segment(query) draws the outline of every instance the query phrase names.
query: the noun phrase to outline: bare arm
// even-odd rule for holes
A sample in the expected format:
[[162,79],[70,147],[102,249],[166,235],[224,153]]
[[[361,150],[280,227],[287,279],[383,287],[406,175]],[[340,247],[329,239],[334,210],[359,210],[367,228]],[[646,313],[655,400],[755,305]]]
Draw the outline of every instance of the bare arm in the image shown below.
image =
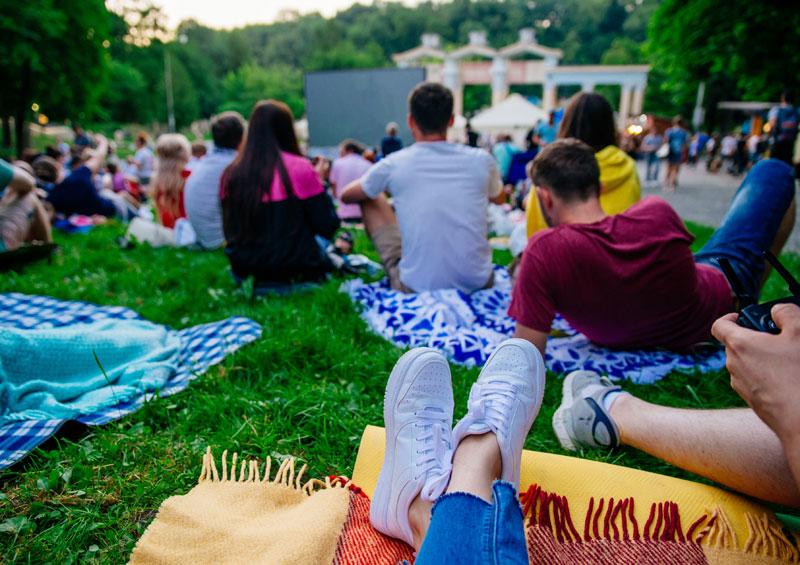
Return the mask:
[[525,326],[519,323],[517,323],[514,337],[524,339],[535,345],[544,358],[545,354],[546,345],[548,334]]
[[96,136],[97,145],[93,152],[91,157],[86,161],[85,165],[94,173],[99,172],[105,161],[108,151],[108,142],[106,138],[100,134]]
[[31,175],[21,168],[14,166],[13,169],[13,176],[7,187],[14,191],[17,195],[22,196],[30,192],[35,186],[35,180]]
[[774,321],[781,331],[778,336],[749,330],[737,325],[737,314],[730,314],[718,320],[712,328],[712,334],[726,346],[727,365],[731,378],[731,386],[750,406],[763,422],[773,430],[780,440],[796,483],[800,486],[800,412],[796,409],[800,400],[800,320],[800,308],[791,304],[781,304],[773,307],[771,313]]
[[356,204],[371,199],[364,190],[360,180],[356,180],[345,186],[340,198],[342,202],[348,204]]

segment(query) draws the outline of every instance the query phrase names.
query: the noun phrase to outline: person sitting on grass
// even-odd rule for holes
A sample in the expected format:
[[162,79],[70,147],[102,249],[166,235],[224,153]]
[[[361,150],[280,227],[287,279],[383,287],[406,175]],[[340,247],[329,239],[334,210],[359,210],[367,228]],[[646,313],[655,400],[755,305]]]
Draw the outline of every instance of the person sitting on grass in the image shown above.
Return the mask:
[[593,371],[577,371],[567,376],[563,385],[563,400],[553,419],[554,430],[562,446],[569,450],[596,448],[604,449],[629,445],[676,466],[720,483],[734,490],[759,499],[796,508],[800,507],[800,412],[797,407],[800,400],[800,308],[792,304],[782,304],[773,307],[771,314],[781,333],[776,335],[744,329],[736,323],[737,314],[726,315],[714,324],[712,332],[726,347],[727,363],[733,389],[747,402],[749,408],[694,410],[655,405],[636,398]]
[[193,167],[191,176],[187,179],[184,194],[185,206],[188,218],[196,234],[198,245],[204,249],[215,249],[224,245],[225,239],[223,231],[222,213],[220,198],[220,182],[224,171],[235,158],[244,134],[244,120],[238,112],[225,112],[213,117],[211,124],[211,130],[213,145],[211,152]]
[[[417,143],[382,159],[360,179],[346,187],[341,198],[344,203],[360,203],[363,221],[381,260],[393,289],[409,293],[453,287],[468,293],[493,285],[492,253],[488,240],[487,206],[491,198],[501,203],[504,197],[498,169],[491,155],[482,150],[448,142],[445,134],[454,121],[452,92],[440,84],[422,82],[410,94],[408,124]],[[385,196],[385,190],[393,197],[394,210]]]
[[243,148],[222,175],[221,194],[224,231],[227,243],[226,250],[235,277],[240,280],[253,276],[257,286],[286,285],[296,282],[321,281],[334,267],[318,241],[317,236],[330,240],[340,225],[332,200],[324,190],[318,175],[309,161],[301,154],[295,133],[291,111],[284,103],[267,99],[256,104],[251,115]]
[[758,297],[765,273],[764,251],[778,254],[793,228],[795,187],[791,167],[773,158],[757,164],[741,184],[724,219],[707,244],[693,257],[690,248],[693,238],[675,211],[660,197],[649,197],[617,216],[609,216],[600,205],[601,180],[593,149],[577,139],[562,139],[546,147],[532,163],[530,174],[550,229],[538,233],[528,241],[520,266],[508,314],[517,322],[515,335],[529,340],[544,353],[554,316],[558,311],[574,328],[601,346],[618,349],[664,348],[681,351],[711,339],[711,326],[717,318],[734,310],[733,292],[717,261],[721,257],[728,258],[752,297]]
[[184,188],[189,172],[186,168],[191,156],[191,147],[186,137],[181,134],[164,134],[158,137],[156,144],[157,166],[151,181],[151,193],[161,225],[167,228],[173,229],[177,220],[186,217],[186,213],[184,205]]
[[[566,108],[558,134],[559,138],[577,138],[591,147],[595,155],[600,171],[601,192],[599,199],[602,210],[609,215],[621,213],[641,199],[641,189],[635,161],[618,147],[618,139],[613,110],[608,101],[601,94],[582,92],[573,97]],[[546,229],[548,225],[538,200],[536,191],[532,191],[526,205],[527,236],[530,237],[537,232]]]
[[103,168],[108,151],[108,142],[104,136],[97,135],[95,149],[85,149],[78,159],[69,175],[54,187],[48,196],[48,201],[52,204],[56,211],[66,217],[75,214],[90,216],[99,216],[109,218],[117,217],[126,220],[133,216],[138,205],[134,199],[125,193],[116,194],[111,191],[100,192],[95,185],[94,178]]
[[386,434],[385,457],[371,505],[370,520],[374,528],[387,535],[401,540],[418,550],[416,565],[449,563],[472,564],[494,563],[528,564],[528,556],[521,509],[518,498],[522,451],[524,442],[541,406],[545,383],[545,369],[541,355],[531,344],[522,340],[512,339],[501,344],[488,359],[470,393],[467,415],[452,429],[454,400],[449,365],[439,351],[427,348],[413,349],[402,356],[392,371],[387,383],[384,407]]
[[[329,177],[332,191],[335,197],[339,200],[344,189],[352,182],[361,178],[373,164],[362,156],[363,148],[359,143],[348,138],[340,143],[340,157],[334,161],[330,169]],[[357,204],[345,204],[340,202],[337,211],[340,218],[345,221],[355,222],[361,220],[361,207]]]
[[3,190],[0,200],[0,252],[16,250],[25,242],[48,243],[52,241],[50,223],[46,212],[35,191],[36,182],[33,176],[21,168],[0,160],[0,186]]

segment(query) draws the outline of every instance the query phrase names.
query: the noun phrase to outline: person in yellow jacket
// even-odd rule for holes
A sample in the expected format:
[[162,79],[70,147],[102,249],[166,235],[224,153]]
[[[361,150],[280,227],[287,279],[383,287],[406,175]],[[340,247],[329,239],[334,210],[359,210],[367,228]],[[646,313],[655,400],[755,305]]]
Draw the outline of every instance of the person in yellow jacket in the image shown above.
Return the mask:
[[[641,199],[641,188],[635,161],[617,146],[617,132],[612,108],[607,100],[600,94],[583,92],[574,96],[566,109],[559,131],[558,138],[578,138],[593,148],[600,170],[600,181],[601,185],[600,204],[604,211],[610,215],[621,213]],[[535,189],[531,190],[526,207],[527,238],[548,226],[541,211]]]

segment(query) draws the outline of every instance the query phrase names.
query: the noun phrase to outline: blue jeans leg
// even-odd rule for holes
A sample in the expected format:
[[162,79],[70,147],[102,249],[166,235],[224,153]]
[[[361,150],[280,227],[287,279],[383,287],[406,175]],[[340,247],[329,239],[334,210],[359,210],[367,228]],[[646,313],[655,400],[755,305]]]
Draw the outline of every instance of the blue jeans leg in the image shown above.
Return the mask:
[[722,222],[709,241],[695,256],[695,262],[708,264],[719,269],[718,258],[723,257],[727,258],[752,297],[758,297],[765,267],[763,253],[771,247],[781,222],[796,194],[792,168],[784,162],[774,159],[759,161],[751,170],[738,189]]
[[469,493],[450,493],[439,498],[433,507],[430,526],[426,537],[415,561],[416,565],[462,564],[467,565],[492,565],[497,564],[528,565],[528,556],[522,514],[516,492],[509,483],[497,481],[493,486],[493,505]]

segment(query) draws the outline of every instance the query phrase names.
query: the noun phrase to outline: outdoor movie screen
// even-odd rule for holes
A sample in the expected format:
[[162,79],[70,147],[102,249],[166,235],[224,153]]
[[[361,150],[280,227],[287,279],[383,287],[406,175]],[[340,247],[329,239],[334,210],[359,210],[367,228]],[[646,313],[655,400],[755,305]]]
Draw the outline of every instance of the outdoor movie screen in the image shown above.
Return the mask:
[[421,68],[376,69],[310,72],[305,74],[305,91],[309,138],[309,147],[330,147],[338,145],[344,138],[351,138],[370,146],[378,146],[385,133],[386,124],[393,121],[399,125],[399,134],[405,145],[412,143],[411,133],[406,124],[408,94],[415,86],[425,80],[425,70]]

